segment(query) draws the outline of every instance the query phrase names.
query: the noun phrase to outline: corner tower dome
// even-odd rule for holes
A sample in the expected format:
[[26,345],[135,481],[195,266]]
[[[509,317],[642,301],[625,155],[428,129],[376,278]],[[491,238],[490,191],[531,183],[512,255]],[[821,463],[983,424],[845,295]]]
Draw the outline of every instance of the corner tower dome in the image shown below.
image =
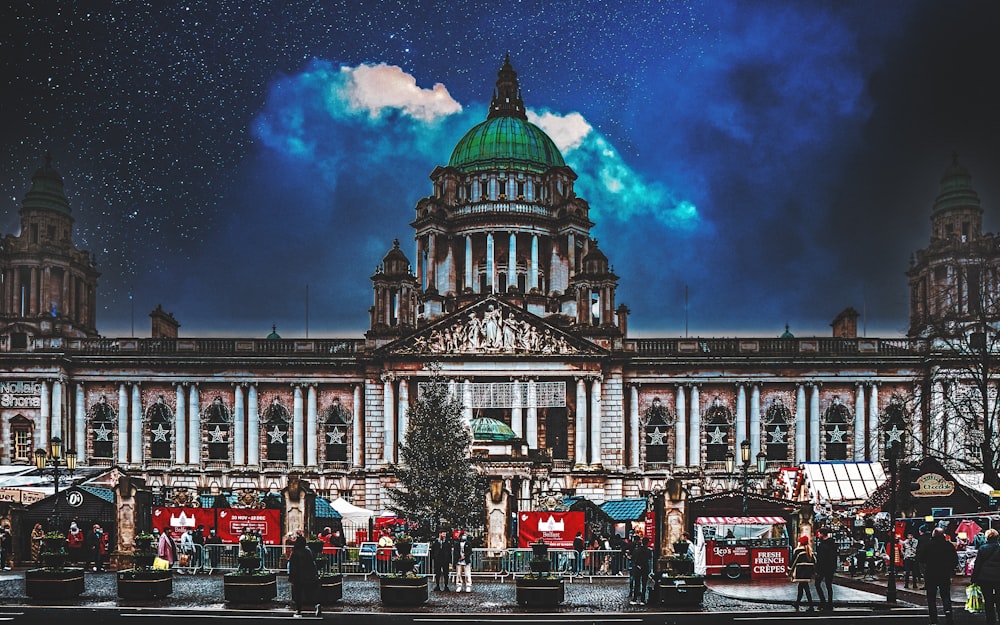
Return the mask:
[[464,173],[479,171],[512,170],[543,173],[554,167],[564,167],[565,163],[561,154],[551,139],[539,128],[527,120],[516,74],[511,65],[508,55],[499,71],[488,119],[469,130],[456,145],[449,160],[449,165]]
[[32,175],[32,186],[25,196],[22,203],[22,210],[45,210],[52,211],[66,215],[70,215],[71,211],[64,190],[64,184],[61,176],[52,166],[52,156],[47,153],[45,159],[45,164]]

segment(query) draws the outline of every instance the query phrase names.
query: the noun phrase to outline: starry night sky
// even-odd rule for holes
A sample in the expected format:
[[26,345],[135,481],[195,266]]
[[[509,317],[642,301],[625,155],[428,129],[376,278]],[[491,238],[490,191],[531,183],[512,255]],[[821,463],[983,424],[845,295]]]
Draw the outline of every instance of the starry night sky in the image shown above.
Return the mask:
[[848,305],[863,313],[859,331],[871,336],[899,336],[908,324],[906,271],[911,253],[928,244],[930,208],[953,151],[970,171],[986,211],[985,230],[1000,226],[1000,90],[996,89],[1000,2],[908,1],[614,2],[558,2],[536,0],[335,2],[289,0],[282,2],[9,2],[2,10],[2,134],[0,234],[17,233],[20,203],[47,150],[65,181],[76,225],[75,244],[95,254],[100,272],[98,330],[106,336],[149,336],[148,312],[160,304],[179,320],[181,336],[266,336],[274,323],[284,338],[299,337],[308,336],[358,336],[368,327],[372,272],[397,237],[412,261],[415,201],[431,193],[429,173],[447,160],[463,132],[483,119],[504,54],[509,52],[532,119],[553,137],[578,175],[577,193],[590,202],[595,235],[620,278],[616,303],[629,306],[632,336],[778,336],[789,323],[793,334],[830,336],[829,322]]

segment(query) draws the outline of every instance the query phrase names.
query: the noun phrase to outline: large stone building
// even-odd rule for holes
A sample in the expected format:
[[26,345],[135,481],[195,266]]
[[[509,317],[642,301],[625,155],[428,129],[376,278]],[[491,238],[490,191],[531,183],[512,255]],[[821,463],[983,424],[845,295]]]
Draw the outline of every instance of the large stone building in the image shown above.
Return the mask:
[[488,118],[459,140],[447,165],[433,168],[433,192],[415,205],[415,263],[395,243],[371,278],[374,291],[370,328],[364,337],[309,339],[189,339],[177,336],[178,323],[160,308],[153,312],[152,338],[97,337],[94,295],[98,273],[90,257],[72,245],[70,212],[59,177],[48,162],[34,177],[21,209],[22,232],[5,238],[0,256],[0,464],[31,463],[33,450],[55,435],[77,450],[82,464],[123,467],[164,492],[280,491],[290,473],[306,478],[321,495],[341,496],[376,511],[384,509],[408,415],[433,362],[462,399],[476,438],[473,452],[482,471],[504,492],[503,508],[531,509],[539,496],[556,491],[606,502],[682,483],[692,495],[724,487],[727,455],[748,440],[752,457],[764,454],[768,475],[806,461],[882,459],[887,422],[908,424],[911,453],[944,425],[938,369],[929,357],[926,321],[939,305],[963,307],[970,284],[962,259],[974,245],[998,258],[996,241],[981,232],[981,210],[967,172],[955,163],[946,171],[933,212],[931,244],[917,254],[908,274],[913,291],[910,338],[861,338],[856,333],[857,312],[847,309],[835,319],[830,337],[690,338],[630,339],[625,305],[616,305],[617,278],[592,236],[588,202],[574,194],[574,175],[549,137],[527,120],[515,71],[507,60],[500,69]]

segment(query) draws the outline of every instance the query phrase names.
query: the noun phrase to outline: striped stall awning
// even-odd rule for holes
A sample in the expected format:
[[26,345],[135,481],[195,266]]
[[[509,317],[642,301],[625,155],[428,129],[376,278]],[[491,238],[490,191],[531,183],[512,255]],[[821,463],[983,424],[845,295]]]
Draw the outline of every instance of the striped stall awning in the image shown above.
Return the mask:
[[786,520],[780,517],[761,516],[763,517],[698,517],[694,524],[707,525],[751,525],[786,524]]

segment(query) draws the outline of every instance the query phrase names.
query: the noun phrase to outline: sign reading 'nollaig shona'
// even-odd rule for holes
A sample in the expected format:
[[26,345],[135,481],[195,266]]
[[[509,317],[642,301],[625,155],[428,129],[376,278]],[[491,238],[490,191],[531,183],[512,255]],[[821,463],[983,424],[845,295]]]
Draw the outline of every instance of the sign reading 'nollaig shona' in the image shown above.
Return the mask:
[[38,382],[12,381],[0,382],[0,407],[9,408],[39,408],[41,405],[41,398],[42,384]]

